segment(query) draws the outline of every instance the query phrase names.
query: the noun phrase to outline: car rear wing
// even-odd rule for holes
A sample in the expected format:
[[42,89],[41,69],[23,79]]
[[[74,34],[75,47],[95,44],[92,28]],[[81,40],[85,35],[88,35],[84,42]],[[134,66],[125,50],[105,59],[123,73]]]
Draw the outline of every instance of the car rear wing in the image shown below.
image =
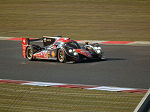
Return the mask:
[[27,46],[31,45],[30,44],[30,39],[28,38],[22,38],[22,45],[23,57],[26,58],[26,50]]

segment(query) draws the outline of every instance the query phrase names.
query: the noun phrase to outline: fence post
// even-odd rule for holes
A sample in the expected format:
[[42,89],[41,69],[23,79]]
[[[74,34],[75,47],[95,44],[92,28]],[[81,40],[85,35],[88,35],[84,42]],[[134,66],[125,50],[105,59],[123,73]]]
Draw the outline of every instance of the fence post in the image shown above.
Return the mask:
[[150,108],[150,88],[148,91],[142,99],[134,111],[135,112],[148,112],[148,111]]

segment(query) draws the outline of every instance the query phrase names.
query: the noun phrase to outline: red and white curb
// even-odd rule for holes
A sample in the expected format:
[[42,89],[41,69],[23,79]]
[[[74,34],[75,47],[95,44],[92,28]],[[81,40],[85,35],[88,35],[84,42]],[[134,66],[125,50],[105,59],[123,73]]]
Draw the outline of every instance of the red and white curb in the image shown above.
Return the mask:
[[71,84],[59,83],[43,82],[26,81],[13,80],[1,79],[0,79],[0,83],[10,83],[24,85],[40,86],[49,87],[55,87],[70,88],[77,88],[91,90],[102,90],[106,91],[121,92],[136,93],[145,93],[149,90],[146,89],[143,89],[129,88],[116,87],[102,86],[86,85]]
[[[91,43],[98,43],[108,45],[132,45],[135,46],[133,45],[138,46],[150,46],[150,42],[148,41],[107,41],[93,40],[75,40],[78,41],[80,43],[88,42]],[[22,39],[23,38],[15,37],[0,37],[0,40],[8,40],[21,41]]]

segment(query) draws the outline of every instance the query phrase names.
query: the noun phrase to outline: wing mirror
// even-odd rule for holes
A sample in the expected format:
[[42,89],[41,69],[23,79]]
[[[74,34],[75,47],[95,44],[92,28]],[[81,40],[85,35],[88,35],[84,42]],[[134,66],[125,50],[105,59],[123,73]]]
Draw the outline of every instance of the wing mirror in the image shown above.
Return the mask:
[[90,42],[85,42],[86,45],[90,44],[88,43]]
[[55,47],[59,46],[55,44],[54,47]]

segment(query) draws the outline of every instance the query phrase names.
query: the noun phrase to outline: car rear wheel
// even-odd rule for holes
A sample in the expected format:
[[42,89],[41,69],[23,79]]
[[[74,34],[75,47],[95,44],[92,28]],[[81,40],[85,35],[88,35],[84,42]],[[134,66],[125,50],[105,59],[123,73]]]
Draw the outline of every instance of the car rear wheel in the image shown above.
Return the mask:
[[58,52],[58,61],[62,63],[65,63],[66,61],[66,54],[64,50],[63,49],[59,49]]
[[27,46],[26,52],[26,56],[28,60],[32,61],[33,59],[33,49],[30,45],[28,48]]

